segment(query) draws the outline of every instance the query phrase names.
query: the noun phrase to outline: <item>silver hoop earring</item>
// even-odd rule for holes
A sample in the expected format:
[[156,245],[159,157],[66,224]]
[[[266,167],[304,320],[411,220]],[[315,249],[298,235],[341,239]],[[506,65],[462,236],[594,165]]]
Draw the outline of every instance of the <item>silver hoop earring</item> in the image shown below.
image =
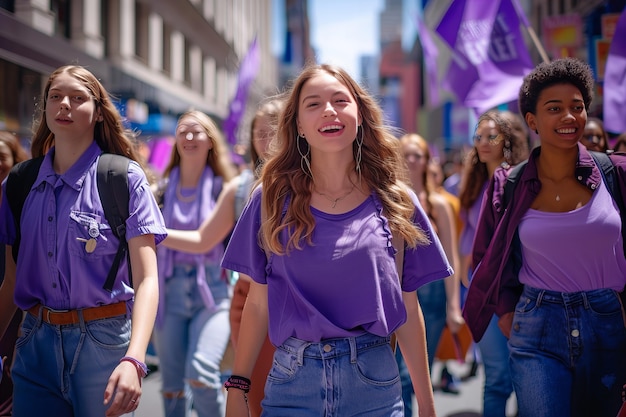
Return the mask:
[[510,148],[511,144],[507,140],[503,149],[503,155],[507,163],[511,163],[511,158],[512,152]]
[[304,137],[297,135],[297,146],[298,152],[301,157],[301,168],[305,175],[306,175],[313,179],[313,176],[311,168],[309,159],[310,155],[310,147],[306,141],[304,141],[306,148],[306,152],[303,152],[300,145],[300,139]]
[[[355,169],[357,173],[359,178],[359,183],[361,180],[361,171],[362,151],[362,147],[364,138],[363,137],[363,128],[359,124],[356,140],[357,147],[355,157]],[[360,138],[358,134],[360,130]]]

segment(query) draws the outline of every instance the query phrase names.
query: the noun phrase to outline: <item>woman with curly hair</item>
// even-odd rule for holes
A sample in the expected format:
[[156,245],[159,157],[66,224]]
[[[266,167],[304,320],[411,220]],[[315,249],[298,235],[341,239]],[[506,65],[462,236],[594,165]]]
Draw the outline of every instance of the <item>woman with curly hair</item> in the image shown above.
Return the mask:
[[[620,213],[594,158],[580,141],[587,122],[587,112],[593,96],[594,81],[590,66],[576,59],[567,58],[540,64],[526,76],[520,90],[519,107],[529,128],[538,134],[541,145],[533,151],[522,171],[518,173],[515,187],[505,202],[502,195],[510,170],[496,170],[487,190],[474,245],[472,264],[476,268],[466,301],[464,315],[475,339],[481,339],[494,313],[498,315],[500,328],[509,341],[509,361],[520,417],[553,416],[587,416],[614,417],[622,404],[621,392],[626,378],[626,334],[624,308],[619,295],[626,285],[626,261],[624,255]],[[626,156],[611,155],[617,186],[626,197]]]
[[[338,415],[403,416],[402,388],[389,336],[395,332],[411,375],[421,416],[433,416],[435,412],[427,359],[423,317],[415,292],[421,286],[450,275],[453,271],[418,199],[409,187],[398,141],[384,125],[381,110],[374,100],[343,69],[328,65],[305,67],[289,92],[278,127],[275,152],[263,167],[260,187],[256,188],[234,231],[222,265],[251,277],[251,286],[243,313],[232,377],[224,384],[228,390],[227,416],[249,416],[245,399],[253,366],[266,333],[277,348],[273,365],[266,382],[263,415],[305,416],[314,413],[320,415],[326,410]],[[400,282],[396,260],[403,275]]]
[[[509,116],[498,111],[490,111],[480,115],[473,138],[474,146],[468,153],[460,191],[461,213],[464,224],[459,243],[461,262],[461,279],[467,286],[472,272],[470,265],[472,246],[479,220],[479,215],[485,189],[496,169],[501,167],[508,168],[519,163],[527,157],[528,149],[527,138],[516,129]],[[483,339],[478,344],[485,373],[483,397],[483,415],[487,417],[505,417],[507,401],[513,391],[508,365],[508,352],[506,339],[498,328],[496,316],[494,316]]]

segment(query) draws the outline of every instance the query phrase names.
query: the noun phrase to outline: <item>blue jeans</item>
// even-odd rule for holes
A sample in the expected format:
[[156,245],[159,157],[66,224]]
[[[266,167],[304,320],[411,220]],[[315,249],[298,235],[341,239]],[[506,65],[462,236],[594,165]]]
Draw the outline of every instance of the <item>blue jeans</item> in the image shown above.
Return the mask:
[[494,315],[491,320],[482,339],[477,344],[480,351],[485,373],[483,397],[483,417],[506,417],[506,402],[513,392],[513,388],[509,364],[509,351],[506,338],[498,326],[498,317]]
[[[418,289],[417,294],[424,318],[425,327],[429,369],[432,369],[434,358],[440,338],[446,324],[446,297],[444,280],[436,280]],[[412,400],[414,392],[409,373],[399,348],[396,349],[396,358],[399,369],[401,379],[404,408],[406,417],[410,417],[413,415]]]
[[190,415],[192,404],[199,417],[218,417],[224,415],[224,398],[221,379],[220,365],[230,337],[229,312],[230,297],[228,284],[221,276],[221,268],[216,265],[206,266],[206,277],[217,307],[215,311],[209,311],[202,300],[196,281],[196,268],[192,266],[175,266],[171,277],[167,278],[164,323],[154,331],[155,346],[159,358],[162,375],[164,409],[166,417],[184,417]]
[[511,353],[510,364],[521,417],[577,416],[615,417],[621,405],[621,391],[626,379],[626,331],[621,303],[617,292],[607,289],[584,292],[564,293],[542,290],[526,286],[516,308],[509,345]]
[[358,337],[329,339],[317,343],[312,343],[292,338],[287,339],[275,352],[273,365],[266,382],[262,416],[283,417],[323,416],[328,417],[358,416],[403,417],[403,410],[400,380],[394,356],[390,347],[388,338],[367,334]]
[[35,317],[27,312],[21,327],[21,334],[16,343],[16,351],[12,374],[14,386],[13,409],[13,417],[45,416],[50,417],[103,417],[109,405],[103,405],[103,396],[109,377],[125,353],[129,344],[131,329],[130,319],[125,316],[98,320],[72,325],[52,325],[41,321],[41,317]]

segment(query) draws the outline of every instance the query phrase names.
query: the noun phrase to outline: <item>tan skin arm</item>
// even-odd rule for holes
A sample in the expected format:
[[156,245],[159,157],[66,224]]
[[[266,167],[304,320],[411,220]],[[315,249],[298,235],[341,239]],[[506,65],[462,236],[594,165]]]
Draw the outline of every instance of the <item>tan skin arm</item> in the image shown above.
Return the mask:
[[[135,300],[132,315],[131,339],[125,356],[129,356],[145,363],[145,355],[155,322],[159,296],[156,253],[154,235],[150,234],[134,237],[128,241],[135,294]],[[135,367],[132,363],[124,361],[117,366],[111,375],[104,393],[104,404],[112,403],[107,412],[105,417],[114,417],[134,411],[138,406],[141,393],[141,380]]]
[[222,242],[232,229],[236,221],[234,212],[235,196],[240,180],[237,176],[237,178],[227,183],[218,198],[215,209],[203,222],[198,230],[181,230],[167,229],[168,235],[161,244],[168,248],[185,252],[199,254],[204,253],[210,250],[216,245]]
[[434,212],[436,221],[437,233],[445,253],[449,261],[455,272],[454,274],[444,279],[447,311],[446,316],[446,322],[449,328],[452,333],[457,333],[460,329],[464,322],[461,311],[460,304],[460,286],[459,269],[460,263],[458,257],[458,253],[455,222],[452,209],[446,199],[434,193],[431,197],[431,205]]
[[425,329],[423,314],[417,298],[415,292],[402,292],[404,304],[407,312],[407,320],[401,327],[396,330],[397,339],[410,375],[418,405],[420,417],[432,417],[436,415],[434,401],[427,356]]
[[[267,286],[253,281],[248,275],[240,274],[251,283],[247,299],[243,310],[237,350],[235,352],[232,374],[245,377],[249,379],[262,346],[267,335],[268,327],[268,311]],[[228,392],[226,407],[226,417],[248,417],[249,413],[247,404],[244,398],[244,392],[238,389],[231,388]]]

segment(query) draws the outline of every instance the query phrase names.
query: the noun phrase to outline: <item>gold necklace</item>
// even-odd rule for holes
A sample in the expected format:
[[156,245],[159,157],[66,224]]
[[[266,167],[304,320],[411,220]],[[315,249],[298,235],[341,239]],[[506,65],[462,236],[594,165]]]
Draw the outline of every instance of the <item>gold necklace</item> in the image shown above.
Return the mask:
[[353,191],[355,187],[354,183],[350,190],[344,195],[334,199],[323,193],[314,188],[314,191],[325,198],[332,203],[332,208],[335,208],[338,202],[341,201],[350,195]]
[[181,184],[179,181],[176,187],[176,195],[177,199],[181,202],[188,203],[193,201],[196,199],[197,191],[197,190],[191,195],[186,197],[182,195],[181,190]]

